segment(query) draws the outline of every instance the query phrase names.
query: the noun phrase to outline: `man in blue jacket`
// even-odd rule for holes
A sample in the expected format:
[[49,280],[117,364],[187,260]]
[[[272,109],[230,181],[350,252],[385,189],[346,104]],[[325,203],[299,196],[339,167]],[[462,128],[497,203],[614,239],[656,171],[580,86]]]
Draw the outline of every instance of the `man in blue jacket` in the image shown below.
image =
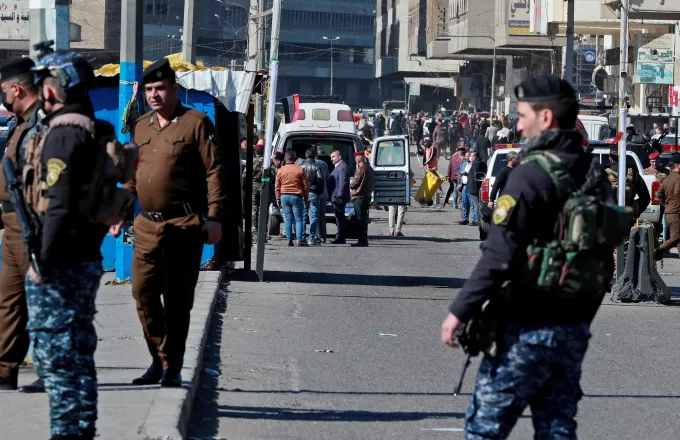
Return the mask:
[[334,244],[345,244],[346,232],[346,224],[345,209],[346,203],[350,201],[349,173],[347,165],[343,160],[339,151],[335,151],[331,153],[331,160],[335,167],[328,179],[328,191],[333,205],[336,218],[337,231],[335,240],[330,243]]

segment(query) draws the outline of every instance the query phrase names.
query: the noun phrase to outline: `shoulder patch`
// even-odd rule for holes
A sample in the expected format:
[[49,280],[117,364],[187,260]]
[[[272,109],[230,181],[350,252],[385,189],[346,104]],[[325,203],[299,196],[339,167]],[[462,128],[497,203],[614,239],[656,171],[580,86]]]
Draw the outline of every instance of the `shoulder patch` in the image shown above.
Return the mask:
[[60,176],[61,172],[67,168],[66,164],[63,160],[56,158],[52,158],[47,161],[47,171],[46,182],[50,187],[57,183]]
[[509,195],[501,195],[497,201],[497,206],[493,213],[493,223],[497,225],[502,224],[508,217],[517,203],[513,197]]

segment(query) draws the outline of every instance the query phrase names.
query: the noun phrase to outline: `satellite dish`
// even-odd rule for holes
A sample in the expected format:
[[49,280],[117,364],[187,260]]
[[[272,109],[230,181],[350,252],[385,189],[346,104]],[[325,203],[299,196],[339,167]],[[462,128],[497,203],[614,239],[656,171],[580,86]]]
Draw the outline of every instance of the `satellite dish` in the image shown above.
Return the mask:
[[592,76],[592,82],[597,90],[601,92],[605,92],[605,81],[609,76],[604,67],[600,66],[594,69]]

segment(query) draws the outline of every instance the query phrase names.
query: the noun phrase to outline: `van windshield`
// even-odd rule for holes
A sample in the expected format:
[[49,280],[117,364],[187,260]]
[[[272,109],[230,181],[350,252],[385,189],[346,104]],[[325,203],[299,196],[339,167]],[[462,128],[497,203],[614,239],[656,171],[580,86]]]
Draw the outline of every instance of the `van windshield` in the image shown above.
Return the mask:
[[355,146],[354,139],[350,137],[334,136],[325,136],[301,134],[299,135],[291,135],[287,136],[284,147],[284,151],[291,150],[295,152],[298,159],[304,160],[307,149],[314,147],[321,150],[321,154],[317,153],[317,157],[327,163],[331,172],[335,168],[331,161],[330,156],[333,151],[339,151],[343,159],[347,164],[350,171],[353,175],[355,168],[355,162],[354,158]]

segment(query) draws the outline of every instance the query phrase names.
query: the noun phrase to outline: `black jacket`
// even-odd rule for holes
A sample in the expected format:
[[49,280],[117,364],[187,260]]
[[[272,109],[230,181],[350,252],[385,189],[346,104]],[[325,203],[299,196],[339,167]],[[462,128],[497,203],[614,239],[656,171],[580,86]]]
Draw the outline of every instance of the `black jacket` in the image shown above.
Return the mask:
[[489,197],[489,201],[495,201],[499,193],[502,193],[506,185],[510,175],[514,168],[508,167],[510,166],[505,166],[498,174],[495,179],[493,187]]
[[487,163],[489,158],[489,151],[492,147],[491,142],[489,139],[482,135],[476,140],[472,151],[477,152],[478,158],[485,163]]
[[[538,163],[530,162],[516,167],[511,174],[503,192],[512,203],[506,203],[505,208],[498,212],[490,226],[487,239],[483,244],[483,253],[472,273],[448,309],[462,321],[467,321],[477,313],[485,301],[492,298],[499,300],[500,287],[508,280],[512,286],[522,285],[523,274],[527,263],[527,246],[537,240],[547,242],[555,237],[555,226],[563,204],[557,198],[556,189],[550,176]],[[510,296],[502,308],[504,322],[530,325],[579,323],[592,321],[602,299],[595,294],[590,301],[566,301],[540,293],[528,287],[511,290]],[[548,131],[523,148],[548,150],[557,155],[567,166],[576,182],[583,183],[593,158],[583,150],[581,135],[577,132]],[[611,262],[610,271],[613,272],[613,258],[607,258]]]
[[303,169],[307,178],[309,186],[309,191],[316,194],[323,194],[325,182],[324,181],[323,175],[320,169],[316,164],[315,159],[311,158],[307,158],[300,165]]
[[[82,188],[90,182],[100,147],[95,139],[84,128],[72,126],[60,126],[52,129],[45,139],[41,160],[43,177],[48,176],[48,168],[52,174],[48,184],[47,197],[49,201],[46,213],[41,217],[42,229],[41,252],[40,258],[44,275],[48,276],[51,269],[63,267],[71,263],[102,260],[100,248],[108,229],[105,225],[92,223],[80,214],[78,209]],[[47,125],[53,117],[69,113],[78,113],[94,118],[94,113],[85,106],[77,104],[67,106],[45,118],[43,122]]]
[[481,182],[476,180],[476,174],[482,172],[480,173],[484,173],[487,171],[487,167],[486,162],[483,162],[478,156],[473,162],[468,173],[467,188],[468,193],[475,196],[479,196],[479,191],[481,187]]

